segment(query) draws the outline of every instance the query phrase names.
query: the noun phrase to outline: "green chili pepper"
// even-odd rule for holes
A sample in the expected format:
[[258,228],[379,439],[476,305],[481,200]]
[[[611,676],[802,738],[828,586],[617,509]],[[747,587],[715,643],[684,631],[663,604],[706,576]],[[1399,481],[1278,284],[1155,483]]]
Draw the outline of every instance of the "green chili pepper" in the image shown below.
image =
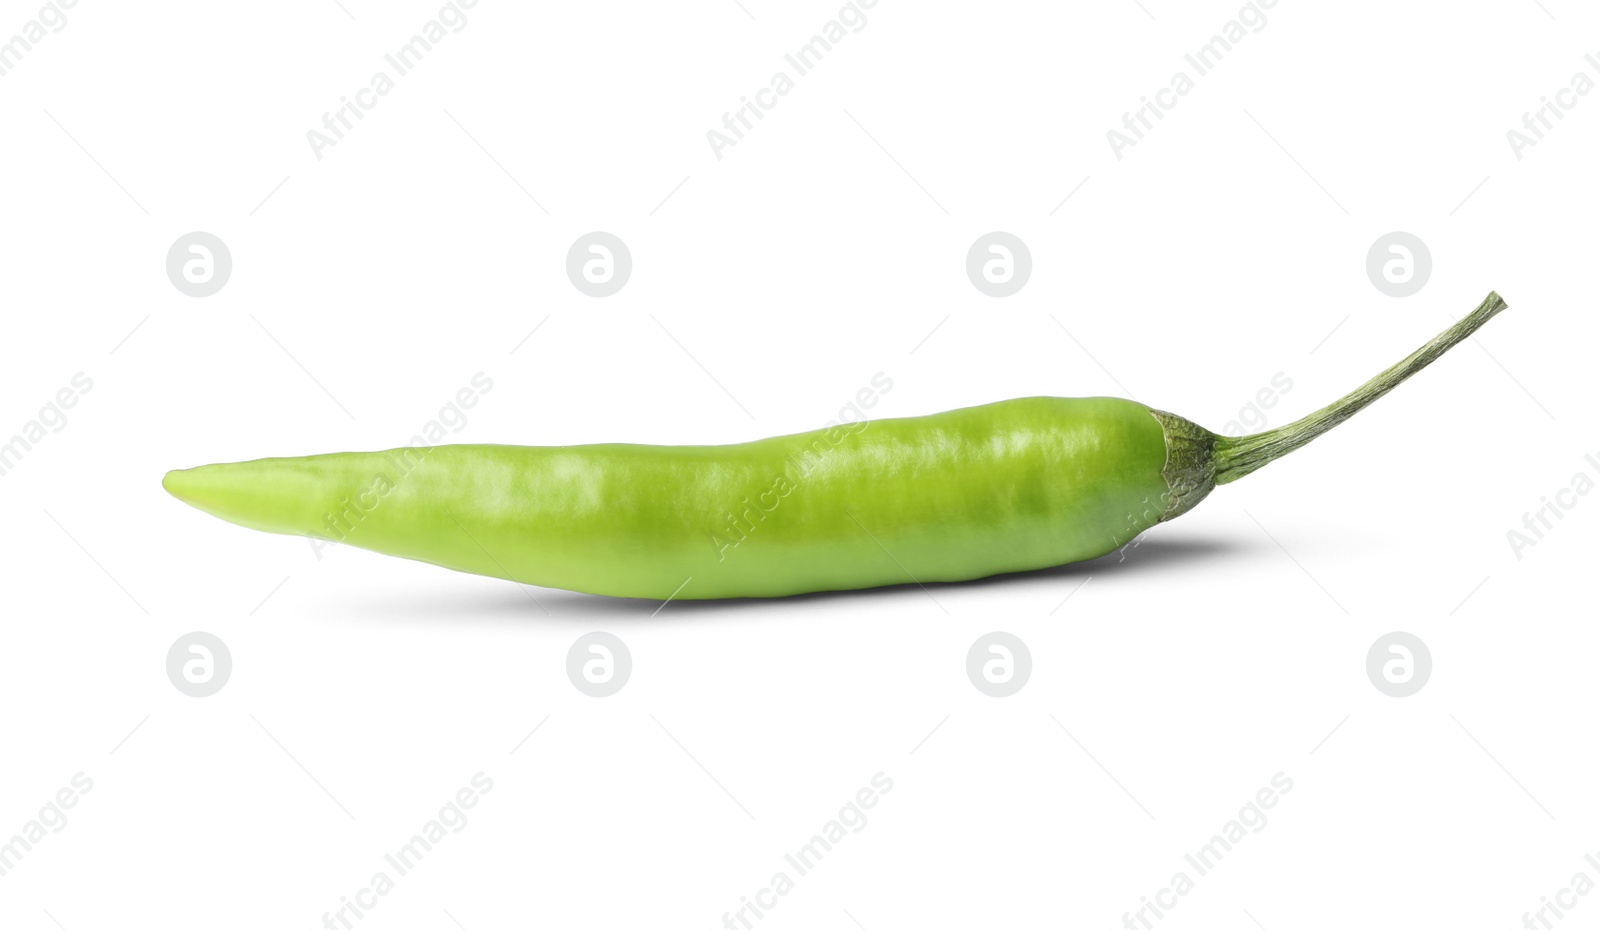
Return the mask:
[[607,595],[661,599],[777,596],[913,582],[958,581],[1091,559],[1114,551],[1153,525],[1184,513],[1213,491],[1302,446],[1374,401],[1466,337],[1507,305],[1492,292],[1472,313],[1350,395],[1287,426],[1244,437],[1223,437],[1178,416],[1123,399],[1028,397],[926,416],[842,424],[817,431],[725,446],[590,445],[565,447],[454,445],[259,460],[170,471],[162,483],[173,496],[218,517],[254,529],[332,541],[516,582]]

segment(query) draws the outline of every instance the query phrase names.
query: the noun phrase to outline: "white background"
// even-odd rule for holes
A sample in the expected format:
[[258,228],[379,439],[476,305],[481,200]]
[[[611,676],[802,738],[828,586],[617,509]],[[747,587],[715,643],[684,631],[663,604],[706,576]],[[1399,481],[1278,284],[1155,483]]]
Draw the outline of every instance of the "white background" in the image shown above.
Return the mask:
[[[362,928],[718,927],[879,771],[894,788],[759,924],[770,928],[1119,926],[1280,771],[1295,787],[1160,923],[1175,928],[1512,927],[1571,882],[1600,843],[1596,792],[1593,571],[1600,496],[1588,495],[1519,560],[1506,535],[1600,457],[1594,410],[1597,92],[1517,159],[1505,135],[1600,54],[1600,15],[1571,0],[1470,5],[1282,1],[1140,142],[1116,159],[1105,136],[1238,12],[1238,3],[956,4],[885,0],[720,161],[705,137],[839,10],[837,2],[526,4],[485,0],[320,161],[305,137],[433,16],[438,3],[313,0],[257,5],[80,2],[0,80],[5,335],[0,435],[19,430],[79,371],[94,381],[67,419],[0,479],[6,599],[0,635],[0,841],[21,828],[81,771],[95,787],[0,880],[0,926],[317,927],[479,771],[495,782],[469,818],[365,916]],[[1030,394],[1131,396],[1220,430],[1281,372],[1294,384],[1265,415],[1277,426],[1343,394],[1471,309],[1493,287],[1512,305],[1474,340],[1307,450],[1226,488],[1125,556],[993,582],[754,602],[651,604],[530,589],[340,547],[317,560],[304,540],[248,533],[165,496],[162,472],[205,462],[402,445],[479,371],[495,382],[452,442],[732,442],[820,426],[878,371],[894,380],[874,415],[905,416]],[[563,672],[568,646],[593,629],[619,634],[633,653],[633,679],[613,698],[584,697]],[[965,677],[966,650],[989,630],[1015,632],[1032,650],[1033,679],[1013,698],[986,698]],[[231,647],[233,678],[213,698],[185,697],[166,678],[167,648],[192,629],[214,632]],[[1387,698],[1366,677],[1367,648],[1392,629],[1419,634],[1432,649],[1433,677],[1415,697]],[[634,276],[613,298],[580,295],[563,270],[572,240],[599,228],[628,242]],[[232,279],[212,298],[183,296],[164,273],[167,248],[195,229],[220,235],[233,253]],[[1035,271],[1015,297],[987,298],[965,278],[967,247],[997,228],[1027,241]],[[1365,274],[1367,248],[1394,229],[1420,235],[1433,256],[1432,278],[1414,297],[1384,297]],[[38,13],[37,0],[3,2],[0,40]],[[1584,926],[1600,918],[1600,894],[1571,899]]]

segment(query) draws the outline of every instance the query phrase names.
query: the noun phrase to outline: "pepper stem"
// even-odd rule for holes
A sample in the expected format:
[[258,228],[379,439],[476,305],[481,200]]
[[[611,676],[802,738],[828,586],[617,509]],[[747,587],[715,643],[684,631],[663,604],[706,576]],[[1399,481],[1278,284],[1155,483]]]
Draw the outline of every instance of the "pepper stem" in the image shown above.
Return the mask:
[[1240,437],[1219,437],[1215,444],[1216,483],[1220,485],[1236,480],[1301,447],[1349,418],[1437,359],[1448,350],[1470,335],[1508,305],[1492,290],[1477,308],[1414,352],[1341,399],[1297,421],[1275,429]]

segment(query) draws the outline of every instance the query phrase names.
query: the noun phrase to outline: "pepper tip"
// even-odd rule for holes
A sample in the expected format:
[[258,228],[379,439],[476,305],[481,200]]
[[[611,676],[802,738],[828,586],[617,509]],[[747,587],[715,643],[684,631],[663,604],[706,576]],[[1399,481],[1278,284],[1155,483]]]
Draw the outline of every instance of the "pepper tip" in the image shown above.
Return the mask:
[[186,470],[180,469],[166,471],[161,483],[164,490],[172,496],[187,503],[188,499],[183,492],[183,476]]

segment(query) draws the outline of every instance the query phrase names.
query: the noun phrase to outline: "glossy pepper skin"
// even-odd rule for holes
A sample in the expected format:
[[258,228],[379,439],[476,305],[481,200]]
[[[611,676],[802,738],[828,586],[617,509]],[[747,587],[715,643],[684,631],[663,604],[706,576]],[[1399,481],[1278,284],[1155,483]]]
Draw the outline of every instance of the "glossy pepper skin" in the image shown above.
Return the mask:
[[467,572],[589,593],[657,599],[759,597],[929,581],[957,581],[1093,558],[1112,551],[1158,520],[1168,504],[1163,427],[1145,406],[1116,398],[1069,399],[1036,396],[918,417],[861,422],[726,446],[593,445],[562,447],[467,445],[259,460],[169,472],[163,484],[175,496],[218,517],[258,530],[323,538]]
[[561,447],[461,445],[257,460],[169,472],[162,483],[174,496],[213,515],[254,529],[330,540],[463,571],[589,593],[651,599],[765,597],[916,582],[959,581],[1062,564],[1108,554],[1156,523],[1185,513],[1213,490],[1294,451],[1369,405],[1471,334],[1507,305],[1493,291],[1473,312],[1341,400],[1283,427],[1244,437],[1222,437],[1180,417],[1118,398],[1024,398],[919,417],[873,421],[725,446],[596,445]]

